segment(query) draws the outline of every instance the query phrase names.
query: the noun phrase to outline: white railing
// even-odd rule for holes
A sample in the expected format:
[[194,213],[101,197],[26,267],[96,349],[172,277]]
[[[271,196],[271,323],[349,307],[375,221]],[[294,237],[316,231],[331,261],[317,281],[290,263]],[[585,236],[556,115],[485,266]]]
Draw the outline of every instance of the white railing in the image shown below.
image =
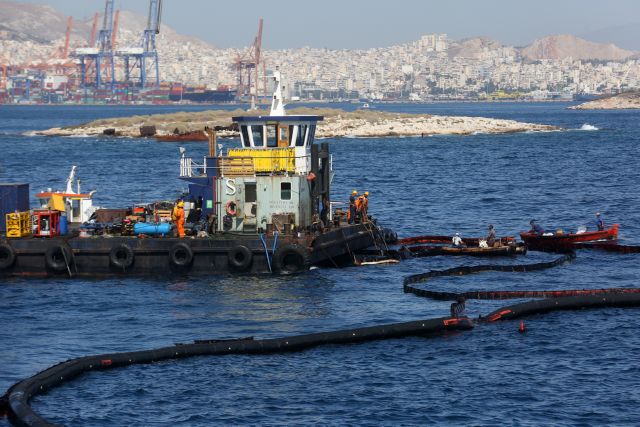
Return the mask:
[[180,177],[184,177],[203,176],[207,168],[206,158],[203,159],[203,163],[199,164],[193,161],[193,158],[184,156],[180,158]]

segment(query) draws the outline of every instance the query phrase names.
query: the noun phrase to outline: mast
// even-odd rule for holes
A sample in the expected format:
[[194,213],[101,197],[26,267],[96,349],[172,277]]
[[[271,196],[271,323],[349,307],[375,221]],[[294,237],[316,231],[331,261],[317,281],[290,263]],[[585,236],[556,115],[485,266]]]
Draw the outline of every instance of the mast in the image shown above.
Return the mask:
[[271,116],[282,116],[286,115],[282,94],[281,75],[278,69],[275,69],[273,77],[275,85],[275,90],[273,95],[270,113]]

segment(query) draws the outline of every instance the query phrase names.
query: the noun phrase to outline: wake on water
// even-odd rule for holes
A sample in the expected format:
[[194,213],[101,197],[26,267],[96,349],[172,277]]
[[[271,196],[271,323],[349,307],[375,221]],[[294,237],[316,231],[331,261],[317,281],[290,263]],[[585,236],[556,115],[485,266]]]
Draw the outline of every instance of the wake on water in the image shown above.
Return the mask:
[[595,126],[588,124],[587,125],[586,123],[582,125],[579,130],[588,131],[595,131],[599,130],[599,128]]

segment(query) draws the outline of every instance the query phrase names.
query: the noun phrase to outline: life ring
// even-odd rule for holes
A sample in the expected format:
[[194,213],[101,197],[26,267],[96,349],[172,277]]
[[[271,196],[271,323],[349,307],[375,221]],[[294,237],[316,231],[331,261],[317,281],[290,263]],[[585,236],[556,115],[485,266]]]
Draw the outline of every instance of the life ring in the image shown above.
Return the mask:
[[54,271],[59,272],[65,271],[72,264],[73,260],[73,254],[69,247],[60,245],[49,247],[45,253],[45,263],[48,268]]
[[253,254],[251,250],[247,247],[243,245],[237,245],[230,250],[228,254],[228,261],[231,267],[239,271],[244,271],[248,269],[251,265],[253,258]]
[[231,200],[227,202],[226,207],[226,213],[231,216],[236,216],[237,212],[237,203],[233,200]]
[[132,266],[135,258],[134,253],[132,249],[129,245],[123,243],[116,246],[112,248],[109,254],[109,261],[112,266],[120,269],[124,270]]
[[277,272],[288,274],[308,270],[311,264],[311,255],[309,250],[305,247],[299,244],[287,244],[279,247],[274,254],[274,265]]
[[177,267],[187,267],[193,262],[194,256],[192,248],[188,244],[184,243],[178,243],[172,247],[169,252],[169,257],[171,264]]
[[0,270],[8,269],[8,268],[12,267],[16,259],[16,255],[15,251],[12,246],[3,242],[0,246]]

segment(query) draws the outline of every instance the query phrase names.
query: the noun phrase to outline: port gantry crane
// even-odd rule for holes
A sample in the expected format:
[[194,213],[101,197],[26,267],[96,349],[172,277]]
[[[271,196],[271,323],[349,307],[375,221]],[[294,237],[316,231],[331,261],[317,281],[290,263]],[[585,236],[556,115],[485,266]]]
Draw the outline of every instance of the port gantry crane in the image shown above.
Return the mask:
[[[261,56],[261,52],[263,25],[263,18],[260,18],[259,23],[258,33],[253,43],[242,56],[238,56],[235,61],[235,67],[237,74],[237,99],[247,96],[251,97],[252,79],[252,71],[254,74],[254,80],[253,84],[255,88],[254,96],[258,99],[258,77],[259,67],[262,60]],[[266,93],[266,84],[265,82],[264,93]]]
[[90,63],[95,65],[95,75],[94,84],[96,88],[104,87],[108,80],[112,89],[115,82],[115,65],[113,47],[112,43],[114,22],[113,18],[114,12],[114,0],[105,0],[105,11],[103,17],[103,24],[98,34],[98,47],[91,46],[83,48],[79,48],[74,51],[74,56],[78,57],[80,62],[81,76],[81,81],[84,86],[89,85],[87,78],[87,65]]
[[[119,49],[116,53],[116,55],[124,58],[125,83],[144,88],[150,86],[152,81],[154,87],[159,87],[160,83],[159,63],[158,54],[156,46],[156,35],[160,33],[160,29],[162,8],[162,0],[150,0],[147,25],[143,33],[140,47],[131,47]],[[138,69],[137,77],[132,74],[135,69]],[[150,72],[153,69],[156,75],[150,76]]]

